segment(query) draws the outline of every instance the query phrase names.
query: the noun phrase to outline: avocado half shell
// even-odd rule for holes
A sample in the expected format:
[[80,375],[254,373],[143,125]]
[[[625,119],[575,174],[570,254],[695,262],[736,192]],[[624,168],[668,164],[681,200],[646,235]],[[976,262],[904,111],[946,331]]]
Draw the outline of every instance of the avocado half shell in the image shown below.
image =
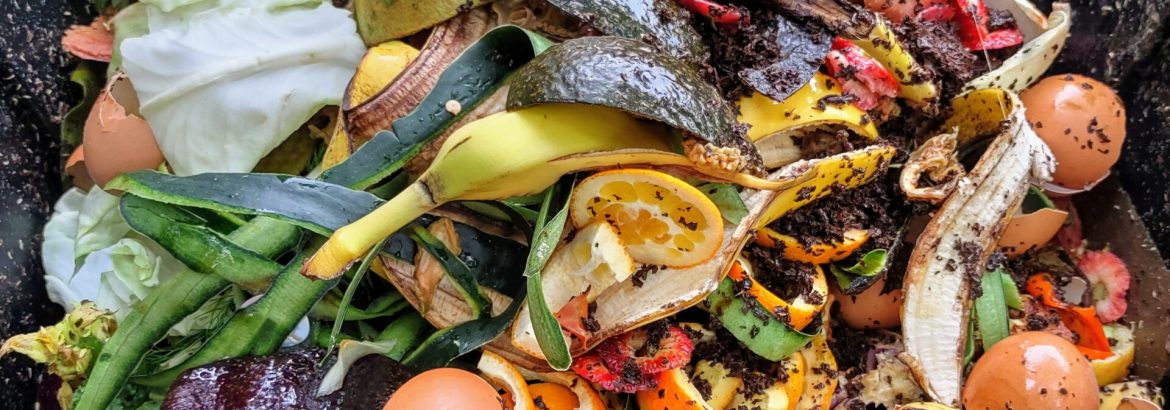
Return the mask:
[[707,49],[699,34],[689,23],[688,14],[674,1],[650,0],[546,0],[562,11],[586,22],[595,29],[605,34],[644,42],[653,45],[663,52],[690,63],[698,63],[706,58]]
[[625,111],[640,117],[662,122],[685,133],[683,145],[685,152],[698,166],[729,173],[745,172],[762,176],[763,163],[758,150],[745,137],[729,105],[714,86],[702,79],[696,70],[687,63],[657,51],[647,44],[617,37],[602,36],[573,39],[552,47],[517,71],[512,79],[506,107],[511,110],[544,103],[575,103],[607,106]]

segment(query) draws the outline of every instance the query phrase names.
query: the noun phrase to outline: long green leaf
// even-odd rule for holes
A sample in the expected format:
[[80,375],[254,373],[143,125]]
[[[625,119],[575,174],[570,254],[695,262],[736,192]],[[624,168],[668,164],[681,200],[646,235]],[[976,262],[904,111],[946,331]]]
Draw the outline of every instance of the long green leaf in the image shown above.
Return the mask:
[[493,317],[487,316],[476,319],[437,331],[430,336],[415,350],[403,360],[403,364],[419,369],[426,369],[444,367],[454,359],[477,349],[488,343],[501,334],[511,325],[524,300],[524,295],[520,294],[511,302],[506,310],[499,315]]
[[325,182],[277,174],[231,174],[209,173],[183,177],[151,171],[138,171],[118,176],[107,185],[107,189],[115,189],[141,196],[155,201],[227,212],[267,216],[282,220],[322,235],[330,235],[333,231],[354,221],[377,208],[383,201],[372,194]]
[[536,223],[537,226],[524,273],[527,278],[529,312],[539,346],[547,361],[554,369],[563,371],[568,369],[572,361],[568,346],[564,339],[559,322],[551,311],[544,296],[541,272],[559,242],[567,217],[569,201],[565,198],[559,211],[550,220],[548,216],[554,199],[559,191],[563,191],[566,197],[571,190],[571,182],[567,188],[559,190],[557,185],[546,191]]
[[263,355],[271,353],[277,349],[300,320],[325,293],[336,285],[338,280],[313,280],[300,275],[300,270],[306,257],[314,252],[316,247],[308,247],[299,256],[282,270],[264,296],[258,302],[243,309],[235,315],[196,353],[181,364],[166,371],[134,380],[138,384],[161,387],[169,386],[177,376],[185,370],[225,358],[252,355]]
[[173,206],[149,200],[130,194],[122,196],[120,204],[122,216],[134,230],[152,239],[193,270],[204,273],[217,275],[224,279],[237,284],[253,292],[262,291],[281,268],[281,265],[234,243],[225,237],[201,224],[201,220]]
[[324,362],[331,354],[338,341],[337,336],[341,333],[341,329],[344,323],[353,298],[356,291],[369,269],[372,262],[377,256],[386,239],[383,239],[380,243],[368,252],[353,272],[352,278],[340,302],[338,311],[334,320],[334,325],[331,331],[330,338],[330,344],[326,354],[322,359]]
[[985,272],[980,282],[982,292],[975,302],[975,312],[981,339],[984,349],[989,349],[997,342],[1007,337],[1009,333],[1008,308],[1006,303],[1001,274],[999,270]]
[[441,241],[420,225],[415,224],[410,228],[412,238],[433,257],[440,263],[448,277],[452,279],[452,283],[478,318],[491,315],[491,300],[484,295],[471,271],[461,259],[447,248]]
[[414,347],[421,335],[424,328],[428,325],[423,317],[416,312],[412,311],[397,318],[376,337],[374,341],[383,341],[392,340],[396,341],[396,345],[385,354],[396,361],[401,361],[407,352]]
[[[364,189],[396,172],[436,137],[498,89],[515,69],[526,63],[549,47],[551,42],[539,34],[514,26],[508,25],[493,29],[465,50],[440,76],[434,88],[412,112],[394,122],[391,130],[379,132],[345,161],[322,174],[322,180],[353,188]],[[464,108],[454,115],[445,108],[447,103],[454,100]]]

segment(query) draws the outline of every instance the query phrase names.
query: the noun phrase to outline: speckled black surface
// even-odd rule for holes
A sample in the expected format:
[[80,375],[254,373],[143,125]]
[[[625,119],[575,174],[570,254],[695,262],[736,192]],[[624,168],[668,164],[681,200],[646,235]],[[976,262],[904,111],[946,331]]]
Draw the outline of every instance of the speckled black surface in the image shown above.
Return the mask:
[[[66,108],[65,95],[68,80],[62,69],[66,62],[58,45],[62,30],[75,19],[72,12],[62,14],[64,2],[49,0],[0,0],[0,94],[0,339],[34,330],[41,324],[53,321],[61,314],[46,299],[39,259],[40,231],[54,201],[61,191],[57,121]],[[31,408],[35,395],[36,368],[17,354],[0,360],[0,407],[7,409]]]

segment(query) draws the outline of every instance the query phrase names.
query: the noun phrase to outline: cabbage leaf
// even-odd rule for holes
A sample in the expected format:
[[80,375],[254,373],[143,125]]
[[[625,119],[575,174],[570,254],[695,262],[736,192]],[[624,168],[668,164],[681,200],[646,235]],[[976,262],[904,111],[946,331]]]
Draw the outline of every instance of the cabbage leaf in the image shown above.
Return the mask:
[[[154,1],[147,4],[148,35],[125,39],[119,46],[123,68],[133,83],[141,102],[140,111],[151,127],[165,157],[177,175],[188,175],[205,172],[247,172],[323,106],[338,104],[365,50],[349,12],[322,1],[256,0]],[[173,9],[169,13],[159,6]]]

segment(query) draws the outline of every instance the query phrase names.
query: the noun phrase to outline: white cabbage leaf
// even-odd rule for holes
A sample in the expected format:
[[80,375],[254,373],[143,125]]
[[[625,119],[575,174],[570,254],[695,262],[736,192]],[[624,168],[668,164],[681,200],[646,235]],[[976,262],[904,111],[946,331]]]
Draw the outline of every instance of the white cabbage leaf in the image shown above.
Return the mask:
[[[204,172],[245,172],[252,169],[258,161],[325,105],[337,105],[365,50],[349,12],[322,1],[280,0],[229,0],[175,1],[153,0],[147,7],[149,34],[124,40],[120,45],[123,68],[133,83],[141,102],[140,110],[149,123],[163,153],[176,174],[187,175]],[[159,5],[174,8],[167,13]]]

